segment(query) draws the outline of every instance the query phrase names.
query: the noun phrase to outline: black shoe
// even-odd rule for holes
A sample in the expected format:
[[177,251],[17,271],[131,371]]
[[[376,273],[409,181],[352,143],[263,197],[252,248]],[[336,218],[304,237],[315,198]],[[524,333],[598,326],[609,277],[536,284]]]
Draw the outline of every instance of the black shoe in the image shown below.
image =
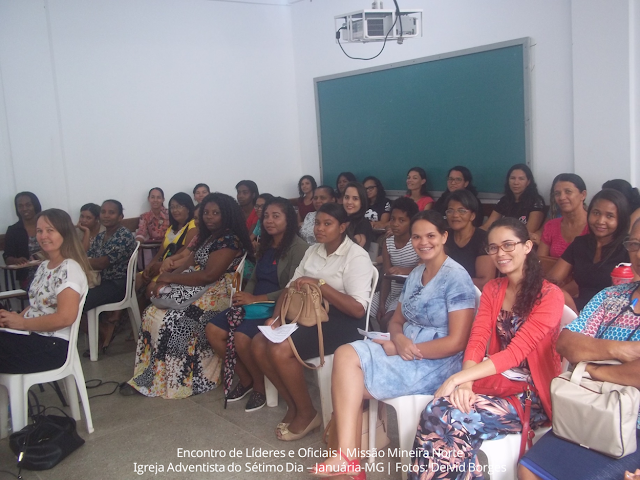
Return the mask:
[[259,392],[253,391],[246,405],[245,412],[250,412],[258,410],[262,408],[266,405],[266,395]]
[[227,402],[234,402],[240,400],[253,391],[253,386],[252,384],[245,388],[239,381],[234,390],[229,394],[227,398]]

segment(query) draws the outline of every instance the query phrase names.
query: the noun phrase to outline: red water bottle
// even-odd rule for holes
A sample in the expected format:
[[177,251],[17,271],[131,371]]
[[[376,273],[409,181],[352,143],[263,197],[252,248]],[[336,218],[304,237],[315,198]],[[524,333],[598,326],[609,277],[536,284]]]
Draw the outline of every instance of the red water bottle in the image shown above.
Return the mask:
[[614,286],[633,282],[634,274],[630,263],[620,263],[612,270],[611,275],[612,283]]

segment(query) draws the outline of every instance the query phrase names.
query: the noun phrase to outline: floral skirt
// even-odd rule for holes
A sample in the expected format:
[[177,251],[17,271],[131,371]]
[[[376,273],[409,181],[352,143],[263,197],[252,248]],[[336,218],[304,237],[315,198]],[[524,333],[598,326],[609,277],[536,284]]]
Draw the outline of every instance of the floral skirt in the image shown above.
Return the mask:
[[180,310],[164,310],[151,305],[144,312],[137,346],[134,376],[128,383],[142,394],[151,397],[161,397],[169,399],[184,398],[209,391],[217,387],[220,379],[221,361],[211,348],[205,336],[205,328],[209,320],[219,312],[229,308],[229,294],[232,275],[227,274],[213,285],[199,298],[187,308]]
[[[411,480],[451,479],[466,480],[473,478],[484,478],[482,468],[478,468],[477,453],[483,441],[502,438],[508,434],[521,433],[522,425],[513,406],[506,399],[490,396],[478,395],[478,399],[470,413],[461,412],[450,404],[447,397],[436,399],[428,405],[422,413],[413,447],[414,459],[412,469],[407,478]],[[530,423],[532,430],[547,423],[547,417],[537,396],[533,393],[532,398]],[[519,398],[524,406],[524,393]]]

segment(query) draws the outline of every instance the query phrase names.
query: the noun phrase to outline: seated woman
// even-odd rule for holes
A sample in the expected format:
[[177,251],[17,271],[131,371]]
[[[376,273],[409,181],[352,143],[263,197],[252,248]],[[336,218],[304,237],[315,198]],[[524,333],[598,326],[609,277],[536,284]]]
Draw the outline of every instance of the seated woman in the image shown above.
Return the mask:
[[377,319],[381,331],[386,332],[392,316],[398,304],[398,300],[403,287],[403,283],[390,279],[386,275],[409,275],[419,262],[419,258],[411,242],[411,220],[418,212],[418,208],[414,201],[406,197],[400,197],[391,203],[391,218],[389,224],[392,235],[387,237],[383,246],[382,256],[383,260],[383,276],[380,282],[380,291],[375,294],[372,300],[371,315]]
[[574,279],[578,286],[579,293],[575,301],[577,309],[581,310],[593,296],[601,290],[611,285],[611,272],[620,262],[628,262],[629,256],[622,244],[628,232],[629,211],[627,201],[621,193],[612,189],[605,189],[596,194],[591,201],[587,213],[588,217],[589,233],[575,238],[549,272],[547,278],[555,283],[562,284],[572,273]]
[[563,173],[554,178],[552,188],[553,200],[562,216],[550,220],[545,224],[537,251],[538,255],[559,258],[576,237],[588,234],[589,230],[587,220],[587,214],[584,205],[587,194],[585,183],[580,176],[570,173]]
[[[233,294],[233,307],[222,312],[210,320],[205,330],[207,338],[215,353],[224,361],[227,348],[230,331],[234,332],[233,341],[238,358],[234,369],[240,379],[234,390],[225,397],[228,402],[239,401],[251,392],[244,411],[250,412],[262,408],[266,402],[264,376],[257,366],[257,362],[251,352],[251,340],[259,332],[258,326],[263,324],[270,314],[262,318],[245,319],[245,311],[242,307],[256,302],[275,301],[293,276],[309,245],[297,235],[297,215],[291,203],[286,198],[276,197],[267,201],[262,218],[262,231],[256,256],[257,263],[252,276],[244,290]],[[229,390],[234,367],[227,362],[225,369],[225,379],[229,379],[229,385],[224,386]]]
[[343,196],[343,207],[348,216],[349,225],[347,229],[347,234],[354,242],[368,251],[373,237],[373,230],[370,222],[365,218],[366,206],[366,192],[362,184],[356,182],[352,182],[348,184]]
[[445,213],[450,230],[445,247],[447,254],[465,268],[471,277],[475,286],[481,290],[488,281],[494,278],[496,270],[493,262],[484,249],[487,237],[487,233],[483,230],[474,226],[475,213],[478,209],[476,198],[472,193],[466,190],[459,190],[451,193],[448,197],[447,209]]
[[150,397],[184,398],[211,390],[218,385],[220,361],[204,338],[204,331],[209,319],[216,313],[228,308],[233,275],[246,251],[251,255],[252,247],[240,207],[232,197],[219,193],[212,193],[201,202],[198,239],[195,250],[175,272],[165,272],[158,277],[153,295],[168,304],[174,304],[177,308],[162,309],[154,305],[149,306],[143,314],[141,332],[138,341],[133,379],[119,389],[124,396],[137,392]]
[[[579,317],[561,331],[557,344],[557,352],[574,364],[581,361],[618,360],[622,364],[616,365],[588,364],[587,371],[594,380],[611,382],[640,388],[640,357],[637,352],[640,339],[640,303],[632,307],[632,302],[640,301],[640,222],[636,221],[631,231],[630,238],[623,243],[629,253],[635,277],[634,282],[607,288],[596,295],[582,311]],[[619,480],[632,477],[624,477],[625,470],[634,471],[640,464],[640,450],[619,459],[612,458],[564,440],[549,432],[539,440],[523,458],[518,473],[520,480],[542,479],[582,480],[588,478],[603,480]],[[640,420],[639,416],[637,436],[640,443]]]
[[259,191],[256,183],[250,180],[242,180],[235,185],[237,193],[237,200],[246,222],[247,231],[252,233],[258,220],[258,216],[254,208],[257,199],[259,195]]
[[[446,255],[444,247],[447,238],[446,223],[438,212],[426,211],[415,215],[411,221],[411,242],[421,262],[408,277],[389,326],[391,341],[357,341],[336,350],[332,375],[332,394],[339,447],[343,455],[329,458],[325,463],[317,465],[314,474],[322,477],[346,471],[354,473],[360,472],[359,459],[349,459],[345,453],[356,448],[356,424],[363,399],[388,399],[406,395],[433,394],[447,377],[461,368],[463,351],[467,343],[473,320],[475,305],[475,290],[468,274],[462,267]],[[356,478],[365,478],[362,471]]]
[[634,224],[636,220],[640,218],[640,192],[628,182],[622,179],[616,179],[605,182],[602,186],[603,189],[610,188],[621,192],[627,200],[630,210],[630,227]]
[[158,252],[144,270],[136,275],[136,291],[147,286],[147,298],[149,298],[156,278],[160,273],[160,269],[163,261],[168,258],[186,248],[198,233],[194,219],[194,205],[189,195],[180,191],[170,199],[169,206],[169,228],[166,229],[164,240]]
[[[435,393],[435,398],[426,408],[420,418],[413,451],[413,470],[407,477],[413,480],[430,478],[434,471],[449,472],[449,478],[467,479],[472,477],[471,466],[478,463],[476,456],[484,440],[496,439],[511,433],[520,433],[527,419],[533,430],[551,420],[550,382],[560,371],[560,358],[554,349],[563,308],[563,295],[559,288],[543,279],[542,271],[525,226],[513,217],[496,220],[489,230],[487,250],[499,271],[507,277],[492,280],[485,285],[464,356],[462,370],[450,376]],[[530,418],[522,420],[517,413],[530,405]],[[500,390],[503,396],[496,396]]]
[[58,209],[49,209],[38,214],[36,225],[36,238],[47,258],[38,268],[29,290],[29,306],[21,313],[0,310],[0,327],[29,331],[32,335],[24,335],[0,331],[0,373],[21,374],[51,370],[61,367],[67,359],[71,326],[77,318],[81,302],[87,291],[87,279],[86,274],[90,269],[87,259],[70,217],[66,212]]
[[150,211],[140,215],[138,227],[134,238],[142,243],[147,242],[158,243],[162,242],[169,223],[168,211],[163,204],[165,199],[163,190],[158,187],[154,187],[149,192],[148,197],[148,201],[151,207]]
[[408,171],[406,180],[407,188],[407,192],[405,196],[411,198],[418,205],[419,211],[428,210],[432,208],[434,204],[434,200],[429,193],[426,186],[427,176],[425,171],[420,167],[413,167]]
[[203,183],[199,183],[194,187],[193,192],[193,196],[196,206],[200,204],[205,197],[211,193],[208,185]]
[[336,180],[336,189],[335,191],[336,201],[338,204],[342,204],[342,199],[347,186],[351,182],[358,182],[354,174],[350,172],[341,172],[338,176]]
[[474,212],[476,216],[473,222],[474,226],[478,227],[482,226],[484,219],[483,207],[478,197],[478,193],[476,188],[473,184],[473,177],[469,169],[463,166],[454,166],[449,170],[447,180],[447,188],[435,203],[433,208],[444,216],[448,206],[448,198],[450,194],[458,190],[466,190],[473,194],[476,199],[478,206],[478,210]]
[[80,210],[80,215],[78,223],[76,226],[81,234],[81,242],[85,251],[88,251],[95,241],[95,239],[100,232],[104,231],[104,227],[100,223],[100,206],[93,203],[89,203],[82,206]]
[[[41,205],[36,195],[30,192],[20,192],[14,198],[14,204],[18,222],[8,227],[5,237],[5,244],[3,256],[6,265],[24,265],[34,259],[34,255],[40,252],[41,248],[36,239],[36,217],[41,211]],[[28,289],[30,283],[34,277],[37,267],[30,268],[21,268],[15,272],[16,278],[19,282],[22,289]]]
[[250,237],[254,245],[254,249],[257,248],[257,241],[260,236],[261,228],[261,220],[265,204],[274,198],[271,194],[267,193],[263,193],[258,196],[255,203],[254,207],[258,220],[254,228],[250,233]]
[[[87,254],[92,270],[100,272],[101,281],[99,285],[89,289],[84,307],[84,313],[101,305],[118,302],[124,298],[126,291],[126,286],[128,262],[135,248],[135,241],[132,233],[120,223],[123,219],[123,207],[119,201],[110,199],[103,202],[100,213],[100,222],[106,229],[97,235]],[[108,347],[120,317],[116,313],[110,316],[99,323],[103,347]]]
[[386,197],[386,192],[379,179],[373,176],[369,176],[364,179],[363,183],[366,193],[368,208],[365,213],[365,218],[370,221],[373,229],[385,229],[389,223],[391,208],[391,203]]
[[487,221],[482,225],[482,229],[487,230],[494,222],[503,217],[509,217],[517,219],[526,225],[527,229],[530,233],[537,232],[542,226],[544,219],[544,199],[538,194],[537,186],[530,169],[527,165],[521,164],[516,164],[511,167],[508,172],[505,180],[504,195],[495,207]]
[[[309,247],[288,286],[299,288],[306,284],[317,285],[330,305],[328,322],[322,323],[325,356],[333,353],[339,346],[361,338],[357,328],[365,328],[365,316],[370,296],[373,267],[367,253],[345,235],[348,224],[347,214],[341,205],[329,203],[320,207],[316,217],[315,235],[319,243]],[[252,344],[253,357],[260,360],[259,367],[275,386],[288,405],[287,413],[275,430],[279,440],[290,441],[302,438],[322,424],[322,415],[315,410],[304,379],[304,368],[296,359],[289,342],[271,343],[261,333],[254,337]],[[304,360],[319,356],[318,328],[301,326],[290,336],[300,356]],[[270,320],[272,327],[280,325],[280,310],[284,295],[280,295],[274,311],[275,321]]]
[[314,207],[314,211],[309,213],[305,216],[304,221],[300,229],[300,236],[310,245],[316,243],[314,232],[316,214],[320,207],[326,203],[336,203],[335,190],[331,187],[326,185],[322,185],[315,188],[313,196]]
[[301,224],[308,213],[315,211],[315,208],[313,202],[313,193],[317,186],[317,184],[313,176],[309,175],[305,175],[299,179],[298,185],[299,197],[297,201],[298,215],[298,223]]

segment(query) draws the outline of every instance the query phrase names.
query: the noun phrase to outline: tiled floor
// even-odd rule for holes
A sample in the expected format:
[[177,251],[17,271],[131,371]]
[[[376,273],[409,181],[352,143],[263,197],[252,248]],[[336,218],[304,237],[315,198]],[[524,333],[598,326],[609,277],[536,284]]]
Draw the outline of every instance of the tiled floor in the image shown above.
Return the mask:
[[[124,397],[118,394],[94,398],[90,401],[95,432],[88,435],[84,421],[78,422],[78,432],[87,442],[52,470],[38,472],[22,471],[24,479],[126,479],[149,478],[182,479],[311,479],[305,469],[322,459],[309,456],[325,448],[319,431],[297,442],[281,442],[275,437],[274,428],[286,412],[283,402],[276,408],[265,408],[252,413],[244,413],[244,401],[231,404],[224,411],[221,388],[205,394],[182,400],[167,400],[138,396]],[[119,334],[106,355],[101,355],[98,363],[83,359],[84,378],[121,382],[129,379],[132,373],[135,345],[132,340],[126,340],[126,334]],[[382,458],[377,465],[385,472],[367,474],[369,480],[394,480],[402,478],[394,469],[398,459]],[[9,448],[7,438],[0,441],[0,468],[17,474],[14,457]],[[211,450],[221,452],[222,458],[178,458],[178,448],[189,450]],[[48,385],[44,393],[35,388],[41,403],[47,406],[61,404]],[[389,409],[391,448],[397,448],[397,432],[393,410]],[[164,467],[164,473],[148,472],[138,476],[135,469],[144,465]],[[224,472],[202,472],[200,465],[216,465]],[[105,386],[95,390],[89,390],[89,395],[108,392],[114,387]],[[181,466],[193,468],[192,472],[168,471]],[[312,396],[319,400],[317,387],[311,386]],[[285,458],[264,457],[259,454],[267,455],[284,454]],[[242,453],[242,458],[231,458],[233,451]],[[0,471],[0,480],[13,477]],[[79,343],[83,351],[84,337]],[[251,468],[258,469],[257,473],[250,473]],[[313,373],[307,378],[313,382]]]

